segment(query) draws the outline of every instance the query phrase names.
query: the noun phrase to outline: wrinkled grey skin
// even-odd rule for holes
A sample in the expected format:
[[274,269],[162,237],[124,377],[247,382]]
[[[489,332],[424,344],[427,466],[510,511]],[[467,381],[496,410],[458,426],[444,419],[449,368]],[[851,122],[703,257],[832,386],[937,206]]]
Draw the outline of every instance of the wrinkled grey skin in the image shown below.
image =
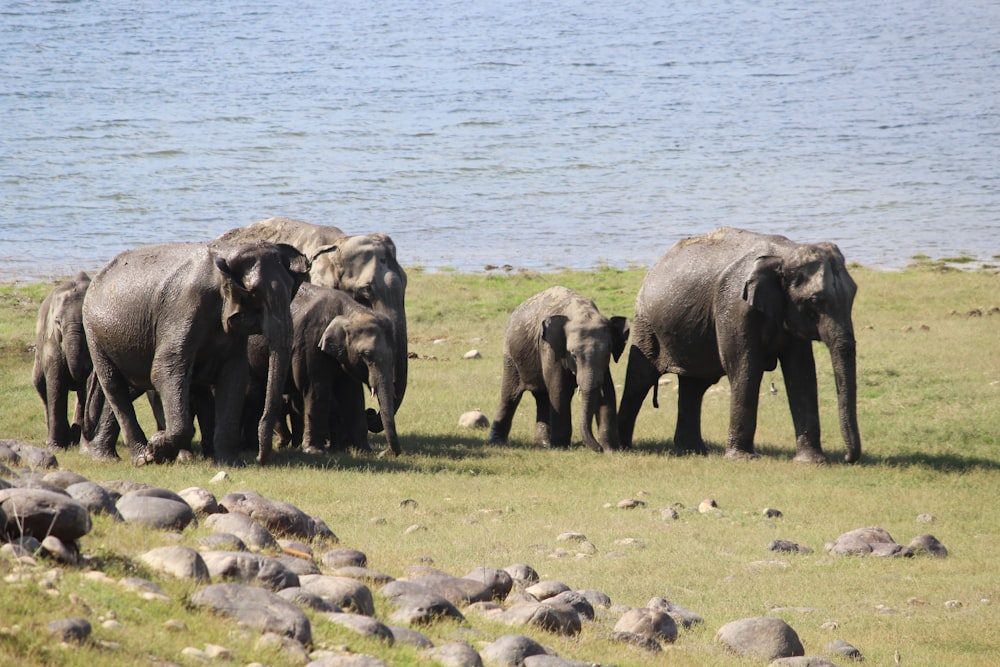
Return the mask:
[[[370,451],[364,387],[368,386],[379,403],[381,423],[378,430],[383,432],[392,455],[401,453],[395,422],[393,375],[394,347],[392,323],[387,316],[359,304],[342,291],[306,283],[301,286],[291,306],[293,326],[291,369],[286,388],[291,414],[293,443],[302,445],[305,451],[323,450],[328,437],[335,445]],[[261,336],[251,338],[251,375],[259,375],[267,343]]]
[[[290,302],[309,269],[307,258],[290,246],[270,244],[175,243],[143,247],[118,254],[94,279],[84,301],[83,321],[100,391],[113,413],[113,420],[105,409],[88,451],[97,458],[116,458],[115,445],[119,424],[135,465],[174,459],[180,449],[189,449],[194,432],[192,410],[204,411],[214,404],[214,447],[205,453],[223,464],[239,464],[239,421],[248,380],[247,337],[258,332],[270,340],[266,406],[258,427],[260,446],[257,460],[264,464],[269,456],[273,426],[282,408],[282,392],[289,367],[292,329]],[[132,401],[139,393],[155,389],[162,400],[166,427],[147,439],[136,419]]]
[[[593,450],[608,452],[618,448],[615,389],[610,370],[611,359],[618,360],[624,349],[628,335],[628,323],[625,317],[604,318],[592,301],[565,287],[557,286],[548,289],[526,300],[510,315],[505,334],[500,402],[490,431],[489,442],[500,443],[507,441],[516,408],[524,392],[530,391],[536,400],[536,442],[546,446],[564,448],[569,447],[572,431],[570,401],[576,388],[580,390],[581,412],[579,426],[584,443]],[[592,424],[596,417],[600,438],[594,438]]]
[[335,226],[319,225],[288,218],[277,217],[255,222],[247,226],[227,231],[218,239],[243,242],[260,240],[276,243],[287,243],[297,248],[311,260],[310,283],[335,288],[347,293],[358,302],[388,316],[393,323],[396,346],[394,353],[394,403],[397,411],[401,406],[408,382],[408,347],[405,305],[406,274],[396,259],[396,247],[388,235],[380,233],[349,236]]
[[[40,307],[36,327],[35,353],[32,376],[34,385],[45,406],[47,430],[47,446],[62,448],[79,442],[83,424],[87,382],[93,368],[82,323],[83,300],[92,279],[82,271],[72,279],[56,287],[43,301]],[[77,400],[71,425],[67,415],[69,392],[76,392]]]
[[674,244],[649,271],[638,294],[626,379],[619,410],[620,440],[624,447],[631,446],[636,418],[644,398],[662,373],[678,373],[678,417],[673,445],[678,452],[708,453],[701,435],[701,406],[705,390],[727,374],[732,390],[726,458],[753,458],[761,377],[780,361],[795,429],[798,461],[818,462],[827,460],[821,449],[815,363],[811,341],[820,340],[829,347],[838,393],[840,429],[847,448],[846,461],[855,462],[861,458],[861,443],[856,414],[856,344],[851,314],[856,288],[839,249],[832,243],[800,245],[778,235],[762,235],[728,227]]

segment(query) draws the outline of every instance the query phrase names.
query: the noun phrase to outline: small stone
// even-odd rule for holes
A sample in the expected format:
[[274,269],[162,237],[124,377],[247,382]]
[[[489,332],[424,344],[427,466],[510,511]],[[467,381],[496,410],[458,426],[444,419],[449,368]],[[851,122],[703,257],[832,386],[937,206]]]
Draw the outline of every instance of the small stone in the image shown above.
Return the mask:
[[962,602],[958,600],[949,600],[944,603],[944,607],[947,609],[958,609],[964,606]]
[[220,471],[211,479],[210,483],[216,484],[230,480],[230,477],[226,471]]
[[411,498],[408,498],[400,501],[399,506],[401,508],[415,508],[419,505],[416,500]]
[[633,509],[645,506],[646,504],[644,501],[636,499],[628,498],[622,500],[617,503],[617,507],[621,509]]
[[784,515],[780,510],[772,508],[764,508],[762,511],[763,516],[770,518],[780,518]]
[[490,424],[489,418],[479,409],[464,412],[459,418],[458,425],[463,428],[473,428],[480,429],[489,428]]
[[936,518],[932,514],[926,513],[922,513],[916,516],[916,521],[919,523],[933,523]]
[[718,508],[717,502],[713,498],[708,498],[700,502],[698,509],[699,513],[707,513],[712,511]]
[[68,642],[82,643],[90,637],[92,630],[91,624],[86,619],[80,618],[68,618],[53,621],[47,624],[47,628],[50,634],[57,636],[61,641]]
[[661,510],[660,511],[661,518],[665,521],[673,521],[678,519],[679,515],[677,511],[672,507],[668,507]]
[[420,524],[414,524],[405,529],[404,533],[408,535],[421,531],[426,531],[427,529],[426,527]]
[[480,359],[483,357],[477,349],[472,349],[463,354],[463,359],[468,360]]
[[205,647],[205,652],[208,657],[212,659],[224,660],[228,661],[233,659],[233,654],[231,650],[222,646],[211,644],[207,644]]
[[557,536],[556,541],[562,541],[581,542],[586,541],[586,537],[583,533],[575,532],[566,532]]

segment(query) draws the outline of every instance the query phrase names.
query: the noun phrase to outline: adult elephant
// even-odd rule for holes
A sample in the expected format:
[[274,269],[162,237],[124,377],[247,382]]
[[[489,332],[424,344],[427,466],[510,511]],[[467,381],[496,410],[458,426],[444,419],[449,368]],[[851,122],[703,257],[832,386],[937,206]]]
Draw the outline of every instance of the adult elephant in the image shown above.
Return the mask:
[[[135,465],[174,459],[180,449],[189,449],[194,432],[192,417],[193,404],[214,406],[214,450],[207,453],[220,463],[239,464],[239,422],[248,380],[247,339],[251,334],[262,333],[270,342],[266,404],[258,427],[260,463],[268,459],[274,423],[282,408],[282,392],[289,367],[292,327],[289,303],[307,274],[308,260],[292,246],[266,243],[236,244],[220,243],[177,243],[148,246],[122,252],[95,276],[84,301],[83,320],[97,380],[115,419],[104,419],[87,448],[95,457],[114,458],[118,427],[108,428],[108,422],[118,422]],[[140,392],[155,389],[163,403],[165,426],[148,440],[136,420],[132,401]]]
[[[500,402],[489,435],[489,443],[504,443],[508,438],[514,414],[524,391],[531,391],[536,403],[535,441],[546,446],[565,448],[570,445],[571,423],[570,401],[576,388],[580,390],[581,413],[579,425],[584,443],[595,451],[610,451],[618,448],[615,389],[610,370],[611,359],[618,360],[623,352],[628,335],[628,323],[625,317],[607,318],[601,314],[593,301],[565,287],[555,286],[526,299],[510,316],[505,332]],[[596,416],[600,439],[594,437],[592,424]]]
[[262,241],[291,244],[311,260],[310,282],[344,291],[361,304],[387,315],[392,322],[395,343],[393,379],[395,388],[394,405],[398,411],[405,394],[408,378],[408,348],[405,306],[406,274],[397,260],[395,245],[390,237],[383,233],[349,236],[336,226],[319,225],[288,218],[276,217],[255,222],[247,226],[230,230],[219,236],[220,240],[241,242]]
[[[83,412],[86,399],[87,382],[93,368],[83,327],[82,316],[83,300],[92,279],[85,273],[80,271],[74,278],[59,285],[44,299],[39,309],[36,326],[35,352],[32,375],[34,385],[45,407],[47,430],[47,446],[62,448],[79,442],[84,418]],[[76,392],[77,399],[72,424],[68,418],[67,412],[69,392]]]
[[[401,452],[395,422],[393,375],[394,347],[392,323],[387,316],[361,305],[339,290],[304,283],[291,304],[293,331],[291,369],[286,387],[292,422],[292,440],[306,451],[321,451],[328,439],[335,445],[370,451],[364,385],[368,386],[378,402],[381,422],[378,430],[384,432],[390,453],[397,455]],[[251,338],[251,374],[257,376],[266,375],[265,359],[267,343],[260,335]]]
[[755,458],[754,442],[762,374],[781,363],[796,435],[796,460],[808,462],[826,461],[821,448],[815,365],[811,340],[823,341],[830,351],[838,394],[840,426],[848,462],[859,461],[862,449],[856,414],[856,346],[851,313],[857,286],[847,271],[841,250],[833,243],[797,244],[782,236],[725,228],[681,241],[668,250],[649,271],[637,296],[626,379],[619,410],[619,427],[622,446],[630,446],[640,405],[661,374],[669,372],[679,375],[677,421],[673,445],[678,452],[707,453],[701,433],[701,406],[705,391],[727,374],[731,385],[730,421],[726,458]]

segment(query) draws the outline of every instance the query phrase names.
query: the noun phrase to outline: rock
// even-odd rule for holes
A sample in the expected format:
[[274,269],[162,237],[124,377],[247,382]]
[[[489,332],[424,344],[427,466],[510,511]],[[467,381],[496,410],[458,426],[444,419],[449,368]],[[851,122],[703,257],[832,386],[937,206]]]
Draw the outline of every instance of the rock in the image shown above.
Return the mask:
[[948,556],[948,551],[943,544],[932,535],[928,534],[924,534],[916,537],[911,541],[907,548],[911,550],[915,555],[921,555],[926,554],[936,558],[944,558]]
[[561,604],[566,604],[572,607],[582,619],[591,620],[595,619],[595,611],[593,606],[589,600],[579,592],[570,590],[558,594],[548,599]]
[[53,469],[58,468],[58,462],[55,456],[50,452],[21,441],[8,439],[1,439],[0,443],[3,447],[17,455],[14,464],[36,470],[43,469]]
[[153,570],[179,578],[204,583],[210,581],[210,574],[205,562],[199,553],[193,549],[178,545],[171,545],[157,548],[142,554],[139,559]]
[[87,478],[79,474],[69,470],[55,470],[45,474],[42,479],[45,482],[60,488],[65,489],[74,484],[88,482]]
[[214,495],[206,489],[199,487],[189,487],[180,491],[178,494],[191,508],[196,514],[202,516],[219,513],[222,509]]
[[444,598],[431,592],[425,593],[409,593],[389,598],[394,610],[389,618],[394,622],[415,625],[425,625],[433,623],[443,618],[450,618],[460,621],[466,620],[461,612],[450,602]]
[[266,498],[252,491],[241,491],[227,494],[218,503],[230,513],[244,514],[263,526],[274,535],[285,536],[285,535],[307,540],[312,539],[316,533],[316,527],[312,518],[290,503]]
[[835,664],[822,657],[814,656],[800,656],[798,657],[790,657],[780,658],[770,663],[768,667],[839,667]]
[[176,499],[154,494],[144,490],[126,492],[116,503],[116,507],[123,520],[128,523],[136,523],[150,528],[162,530],[182,530],[192,523],[196,523],[196,517],[191,507],[178,496]]
[[503,600],[509,593],[513,586],[513,579],[507,571],[498,569],[483,567],[479,567],[466,574],[463,578],[472,580],[485,585],[489,587],[492,593],[492,599],[497,600]]
[[463,354],[463,359],[468,360],[481,359],[482,357],[480,353],[477,349],[471,349]]
[[518,604],[503,612],[496,614],[493,619],[506,624],[516,626],[528,626],[535,627],[562,635],[573,636],[579,634],[582,628],[581,618],[574,608],[567,604],[556,602],[550,600],[543,602],[529,602]]
[[455,577],[446,575],[430,575],[412,578],[407,580],[423,586],[459,606],[464,606],[474,602],[489,601],[493,599],[493,592],[491,587],[484,583],[470,579]]
[[646,502],[641,500],[630,498],[620,500],[617,504],[618,509],[634,509],[646,506]]
[[392,631],[383,623],[368,615],[349,613],[328,613],[320,616],[326,621],[351,630],[363,637],[377,639],[392,645],[395,640]]
[[433,642],[425,635],[419,631],[404,627],[396,626],[388,626],[393,635],[395,644],[401,644],[415,647],[421,649],[433,648]]
[[584,597],[591,605],[595,609],[600,608],[607,609],[611,607],[612,601],[610,597],[603,592],[593,589],[579,589],[576,592]]
[[246,515],[240,514],[221,513],[209,515],[205,520],[205,525],[218,533],[228,533],[236,536],[246,544],[252,551],[277,550],[279,546],[274,536],[265,528]]
[[849,643],[843,640],[838,639],[831,642],[826,646],[826,653],[845,657],[855,661],[861,662],[865,659],[860,650]]
[[525,590],[530,594],[540,601],[553,597],[563,592],[573,590],[563,582],[551,580],[541,581],[530,586]]
[[322,555],[320,560],[323,566],[332,568],[349,567],[366,567],[367,563],[367,555],[358,550],[347,548],[336,548],[326,552]]
[[89,621],[83,618],[67,618],[52,621],[47,624],[47,629],[50,634],[53,635],[63,642],[72,643],[82,643],[89,639],[92,632],[92,627]]
[[676,640],[678,631],[676,622],[667,612],[648,608],[632,608],[625,612],[615,625],[613,631],[629,633],[651,638],[660,641],[671,643]]
[[226,471],[219,471],[210,481],[210,483],[216,484],[230,480],[230,477]]
[[311,644],[311,626],[308,618],[301,609],[272,592],[259,587],[228,583],[208,585],[190,597],[191,604],[200,607],[206,607],[235,618],[239,624],[262,633],[270,632],[291,637],[307,646]]
[[394,580],[390,575],[369,568],[363,567],[348,566],[335,569],[326,573],[332,576],[345,577],[357,579],[373,586],[382,586]]
[[779,658],[804,655],[804,650],[798,636],[792,628],[781,619],[769,617],[756,617],[737,620],[723,625],[715,636],[715,641],[722,644],[739,655],[758,658],[772,661]]
[[65,493],[60,493],[39,489],[8,488],[0,490],[0,518],[4,519],[3,531],[6,535],[15,536],[28,535],[40,540],[51,534],[68,544],[89,533],[92,526],[91,519],[86,507]]
[[461,414],[458,421],[458,425],[463,428],[471,428],[480,429],[489,428],[490,424],[489,418],[480,410],[471,410]]
[[655,638],[634,633],[617,631],[612,633],[610,637],[613,641],[627,644],[651,653],[657,653],[662,651],[662,646]]
[[319,612],[338,613],[343,611],[336,605],[316,594],[305,590],[300,587],[288,587],[277,592],[279,596],[286,600],[295,604],[301,608],[308,608]]
[[329,655],[324,655],[308,663],[305,667],[387,667],[383,661],[375,657],[362,654],[334,654]]
[[539,574],[530,566],[522,563],[518,563],[509,566],[504,569],[511,577],[515,581],[519,581],[524,582],[530,585],[539,581]]
[[557,536],[556,540],[558,541],[581,542],[586,541],[586,537],[583,533],[575,532],[566,532]]
[[888,556],[912,556],[912,552],[896,543],[887,531],[879,527],[868,527],[858,529],[842,534],[832,543],[826,544],[826,550],[834,555],[865,555]]
[[306,590],[319,596],[328,602],[337,606],[365,616],[374,616],[374,602],[370,589],[360,581],[348,578],[323,575],[307,575],[299,578],[301,587]]
[[124,590],[138,594],[145,600],[150,600],[169,601],[170,599],[162,589],[156,583],[137,577],[124,577],[117,582]]
[[780,510],[772,508],[764,508],[762,511],[762,515],[767,518],[779,518],[783,517],[783,513]]
[[485,647],[480,654],[484,664],[499,667],[521,667],[526,657],[551,653],[547,649],[531,638],[521,635],[503,635]]
[[677,625],[687,629],[695,625],[700,625],[704,623],[704,619],[701,616],[690,610],[665,599],[658,597],[653,597],[647,604],[647,608],[657,610],[666,613],[671,616]]
[[718,509],[717,503],[713,498],[708,498],[700,502],[698,509],[699,513],[707,513],[712,512]]
[[258,585],[276,591],[301,585],[299,577],[276,559],[264,555],[238,551],[232,552],[207,551],[200,554],[212,579],[234,580],[242,583]]
[[102,514],[111,516],[117,520],[122,520],[111,494],[102,486],[96,483],[88,481],[81,481],[65,487],[66,492],[73,498],[85,506],[92,515]]
[[807,547],[803,547],[796,543],[789,540],[778,539],[768,543],[767,550],[771,551],[793,553],[811,553],[813,550]]
[[679,519],[679,514],[675,508],[669,507],[660,510],[661,518],[665,521],[673,521]]
[[199,537],[197,541],[199,546],[206,550],[215,551],[249,551],[247,546],[238,536],[228,533],[215,533],[205,536]]
[[582,662],[560,657],[555,655],[541,654],[526,657],[523,663],[524,667],[594,667],[594,663]]
[[73,565],[78,564],[80,557],[79,550],[74,543],[67,544],[53,535],[48,535],[40,543],[41,552],[46,556],[62,564]]
[[321,570],[313,561],[297,556],[290,555],[283,553],[277,557],[277,560],[289,570],[299,576],[322,574]]
[[280,655],[292,664],[306,665],[310,660],[308,651],[304,645],[291,637],[275,633],[268,632],[261,635],[254,645],[256,652],[270,652]]
[[444,667],[483,667],[483,662],[479,653],[467,643],[459,641],[453,641],[424,651],[422,655]]

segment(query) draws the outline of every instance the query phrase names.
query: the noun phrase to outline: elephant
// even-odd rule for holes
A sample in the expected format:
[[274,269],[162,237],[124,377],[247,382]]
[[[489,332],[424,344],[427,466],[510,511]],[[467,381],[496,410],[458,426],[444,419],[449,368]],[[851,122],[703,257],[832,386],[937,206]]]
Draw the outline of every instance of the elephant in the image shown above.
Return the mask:
[[[343,291],[307,283],[301,286],[291,305],[293,332],[290,375],[285,386],[292,426],[292,440],[306,451],[315,452],[323,449],[327,441],[370,452],[363,385],[367,385],[378,401],[381,426],[391,453],[396,456],[401,452],[395,422],[393,375],[394,347],[392,322],[387,316],[359,304]],[[258,377],[267,369],[263,366],[268,342],[260,336],[254,336],[250,342],[251,375]]]
[[[506,326],[503,350],[503,367],[499,406],[490,429],[488,442],[501,444],[507,441],[516,409],[524,391],[531,391],[536,403],[535,441],[544,446],[563,448],[569,447],[572,432],[570,402],[576,387],[580,390],[581,413],[579,425],[584,443],[596,452],[618,450],[615,389],[610,369],[611,358],[617,362],[624,351],[629,331],[628,319],[618,316],[608,318],[602,315],[593,301],[566,287],[554,286],[530,297],[513,311]],[[599,428],[599,439],[594,437],[592,425],[595,417]]]
[[265,241],[290,244],[306,255],[312,261],[308,282],[341,290],[347,293],[358,302],[388,316],[393,323],[396,346],[394,353],[394,404],[397,411],[401,407],[408,381],[408,347],[405,305],[406,274],[396,259],[396,248],[391,238],[383,233],[349,236],[336,226],[319,225],[289,218],[275,217],[255,222],[247,226],[229,230],[217,238],[226,241]]
[[[85,272],[80,272],[73,278],[59,285],[43,300],[38,313],[34,359],[32,375],[34,386],[45,407],[47,430],[47,447],[64,448],[79,442],[83,425],[88,380],[93,369],[82,321],[83,300],[92,279]],[[67,417],[68,397],[71,391],[76,393],[77,398],[72,425]]]
[[726,448],[726,459],[755,459],[754,439],[762,374],[781,365],[796,436],[796,461],[805,462],[827,461],[821,448],[816,373],[812,341],[822,341],[830,351],[838,396],[840,429],[846,448],[845,460],[852,463],[860,460],[862,448],[856,413],[856,344],[851,312],[857,286],[847,271],[841,250],[834,243],[798,244],[782,236],[761,234],[732,228],[724,228],[677,242],[647,272],[636,300],[626,378],[619,408],[619,430],[622,447],[631,447],[637,414],[650,388],[654,388],[653,405],[657,406],[655,385],[659,376],[667,372],[678,374],[678,413],[674,438],[675,452],[708,453],[701,432],[701,405],[706,390],[726,375],[731,385],[730,419]]
[[[111,260],[94,278],[83,304],[83,322],[99,388],[114,417],[103,416],[87,450],[97,458],[118,458],[114,448],[119,424],[135,465],[170,460],[189,447],[194,434],[193,414],[211,410],[215,441],[210,448],[203,439],[203,452],[221,464],[239,465],[239,423],[249,375],[247,341],[250,334],[261,333],[270,341],[265,407],[258,426],[259,449],[256,460],[264,464],[270,455],[273,426],[282,406],[282,392],[290,363],[292,326],[290,303],[309,268],[307,258],[290,245],[263,243],[239,244],[215,242],[207,243],[169,243],[126,250]],[[132,399],[154,388],[163,403],[165,426],[148,440],[136,420]]]

